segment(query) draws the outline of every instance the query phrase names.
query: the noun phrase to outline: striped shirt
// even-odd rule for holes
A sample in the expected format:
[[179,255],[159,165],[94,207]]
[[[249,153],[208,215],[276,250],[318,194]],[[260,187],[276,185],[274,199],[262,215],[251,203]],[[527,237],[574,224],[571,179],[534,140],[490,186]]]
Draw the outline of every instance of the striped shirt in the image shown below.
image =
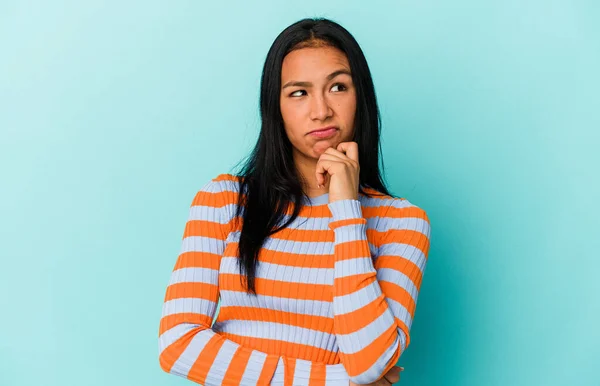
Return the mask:
[[[430,225],[426,212],[405,199],[384,195],[369,197],[359,193],[359,200],[347,199],[328,202],[328,193],[305,200],[299,217],[287,227],[268,237],[260,250],[255,282],[257,296],[247,294],[237,265],[238,245],[242,221],[235,222],[240,177],[229,174],[220,174],[204,185],[197,193],[191,205],[182,240],[182,245],[166,290],[159,329],[159,362],[163,370],[204,385],[290,385],[327,386],[371,383],[381,378],[397,361],[410,342],[410,330],[429,249]],[[376,190],[363,186],[365,192],[378,194]],[[289,207],[284,222],[293,211]],[[218,303],[220,308],[214,321]]]

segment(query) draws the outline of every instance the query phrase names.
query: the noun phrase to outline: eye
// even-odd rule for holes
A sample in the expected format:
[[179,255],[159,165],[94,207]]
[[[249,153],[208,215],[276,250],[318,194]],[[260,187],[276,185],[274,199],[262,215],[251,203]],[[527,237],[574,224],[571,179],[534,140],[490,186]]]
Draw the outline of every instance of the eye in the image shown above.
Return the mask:
[[345,85],[341,83],[338,83],[334,84],[332,88],[336,86],[341,86],[342,88],[341,92],[342,91],[343,91],[347,89]]
[[293,92],[288,96],[294,97],[297,96],[302,96],[300,95],[293,95],[299,92],[305,92],[305,90],[297,90]]
[[[304,95],[297,93],[306,93],[306,91],[302,89],[301,90],[297,90],[289,94],[290,97],[299,97]],[[347,87],[342,83],[335,83],[332,87],[332,89],[337,86],[342,88],[338,92],[347,90]]]

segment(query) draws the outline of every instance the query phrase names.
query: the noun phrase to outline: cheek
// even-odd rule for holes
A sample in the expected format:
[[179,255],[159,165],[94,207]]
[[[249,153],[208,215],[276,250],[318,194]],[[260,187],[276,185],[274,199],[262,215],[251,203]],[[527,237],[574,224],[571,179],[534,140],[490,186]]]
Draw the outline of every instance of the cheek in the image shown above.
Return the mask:
[[284,106],[281,106],[281,112],[282,116],[288,135],[297,136],[299,129],[301,132],[302,121],[301,117],[303,117],[298,109]]

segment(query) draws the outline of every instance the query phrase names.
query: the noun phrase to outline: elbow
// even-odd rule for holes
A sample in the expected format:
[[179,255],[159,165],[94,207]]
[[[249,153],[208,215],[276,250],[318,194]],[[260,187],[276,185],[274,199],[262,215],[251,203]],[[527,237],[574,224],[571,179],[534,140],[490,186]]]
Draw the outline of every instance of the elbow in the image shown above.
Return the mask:
[[162,340],[160,338],[159,341],[159,351],[158,355],[159,365],[162,370],[167,373],[170,373],[171,367],[170,361],[166,358],[166,351]]
[[350,376],[349,380],[356,384],[363,385],[374,383],[382,379],[385,374],[396,364],[406,347],[402,332],[395,340],[393,344],[366,370],[354,376]]
[[173,353],[172,352],[173,346],[170,351],[168,346],[171,346],[173,337],[166,333],[164,333],[159,336],[158,343],[158,359],[160,367],[165,373],[170,373],[174,361],[172,357]]
[[169,373],[170,373],[170,367],[162,354],[159,354],[159,363],[160,367],[164,372]]
[[373,384],[382,379],[385,374],[384,373],[370,372],[372,373],[366,372],[357,376],[349,377],[349,380],[353,383],[357,384],[358,385],[368,385]]

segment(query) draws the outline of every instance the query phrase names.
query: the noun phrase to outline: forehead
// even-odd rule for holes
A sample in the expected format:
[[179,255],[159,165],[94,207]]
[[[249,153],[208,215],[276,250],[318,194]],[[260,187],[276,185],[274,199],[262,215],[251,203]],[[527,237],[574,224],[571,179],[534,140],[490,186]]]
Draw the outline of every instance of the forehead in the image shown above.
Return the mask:
[[350,70],[349,63],[344,52],[334,47],[328,47],[308,48],[302,48],[291,52],[285,56],[282,65],[282,82],[286,80],[296,80],[300,81],[313,79],[324,78],[333,71],[342,68]]

